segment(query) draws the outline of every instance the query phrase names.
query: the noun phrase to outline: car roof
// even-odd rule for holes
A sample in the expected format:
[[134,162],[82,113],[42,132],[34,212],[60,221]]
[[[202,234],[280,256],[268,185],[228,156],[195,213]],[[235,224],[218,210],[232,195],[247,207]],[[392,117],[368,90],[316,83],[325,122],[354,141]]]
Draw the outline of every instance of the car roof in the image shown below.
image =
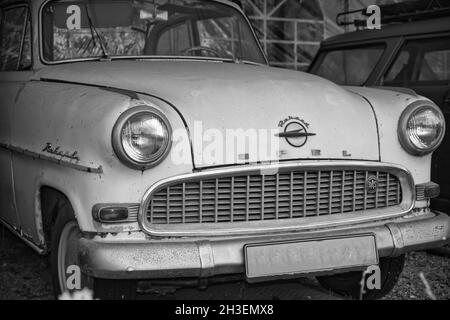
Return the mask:
[[448,31],[450,33],[450,17],[442,17],[444,18],[439,18],[396,24],[387,25],[378,30],[360,30],[331,37],[322,42],[322,46],[330,46],[338,44],[360,42],[370,40],[376,40],[388,38],[406,36],[435,33]]

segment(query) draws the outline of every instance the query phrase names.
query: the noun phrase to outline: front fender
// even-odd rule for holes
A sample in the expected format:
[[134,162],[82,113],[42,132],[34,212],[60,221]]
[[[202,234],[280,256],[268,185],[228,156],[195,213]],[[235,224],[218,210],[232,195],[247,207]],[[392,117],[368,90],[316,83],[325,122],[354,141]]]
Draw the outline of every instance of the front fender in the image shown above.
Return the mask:
[[[27,84],[17,101],[12,118],[13,127],[12,132],[11,147],[17,151],[13,157],[13,165],[16,191],[17,209],[27,233],[38,243],[42,243],[43,237],[40,208],[37,195],[42,186],[48,186],[63,192],[71,202],[81,229],[86,232],[112,232],[116,230],[93,221],[91,212],[94,205],[100,203],[140,203],[145,192],[152,184],[171,175],[178,175],[192,172],[193,168],[188,133],[181,117],[171,105],[156,98],[95,87],[65,83],[34,81]],[[165,160],[155,168],[142,172],[128,167],[120,161],[113,150],[111,136],[114,125],[120,114],[138,104],[150,104],[166,115],[179,141],[174,141],[174,146]],[[188,154],[183,157],[183,161],[173,161],[175,152],[179,152],[181,148]],[[138,229],[137,223],[121,227],[121,230],[133,231]],[[30,212],[35,212],[34,221]],[[53,146],[49,153],[48,144]],[[60,154],[51,153],[57,149]]]
[[424,156],[414,156],[405,151],[401,145],[397,137],[398,123],[402,112],[411,104],[417,101],[426,100],[432,102],[428,99],[419,95],[415,95],[413,91],[408,92],[404,91],[398,91],[360,87],[346,87],[351,91],[356,93],[366,98],[373,107],[377,119],[380,139],[380,157],[383,162],[399,164],[409,169],[412,174],[416,184],[418,184],[430,182],[431,176],[431,166],[432,154]]

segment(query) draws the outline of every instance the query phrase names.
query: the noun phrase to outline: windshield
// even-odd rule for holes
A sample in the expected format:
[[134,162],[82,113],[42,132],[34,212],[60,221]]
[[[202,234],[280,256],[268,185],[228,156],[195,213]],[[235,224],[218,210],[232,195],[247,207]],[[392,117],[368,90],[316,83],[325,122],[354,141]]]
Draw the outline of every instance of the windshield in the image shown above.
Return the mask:
[[182,0],[61,0],[47,2],[42,11],[42,50],[44,60],[48,62],[64,61],[89,58],[120,58],[185,57],[203,57],[227,60],[252,62],[262,64],[266,63],[264,56],[247,21],[240,12],[230,6],[210,1]]
[[312,73],[327,79],[341,85],[346,85],[359,86],[364,85],[373,71],[380,59],[384,51],[384,45],[375,45],[377,46],[343,49],[339,49],[322,52],[316,61],[316,63],[311,69]]

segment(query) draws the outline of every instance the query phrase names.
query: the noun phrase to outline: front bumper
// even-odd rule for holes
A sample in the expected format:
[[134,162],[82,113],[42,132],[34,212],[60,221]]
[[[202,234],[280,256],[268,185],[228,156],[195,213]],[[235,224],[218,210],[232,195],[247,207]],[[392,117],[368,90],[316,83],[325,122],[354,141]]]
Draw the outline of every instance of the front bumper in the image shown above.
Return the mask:
[[403,218],[385,222],[372,223],[342,228],[325,229],[305,232],[293,232],[274,235],[219,238],[184,238],[159,240],[153,239],[130,239],[117,237],[107,238],[96,237],[92,239],[84,238],[80,239],[80,260],[82,271],[94,277],[110,279],[141,279],[196,278],[207,278],[215,276],[245,273],[244,248],[245,244],[251,244],[293,240],[301,240],[328,237],[336,237],[370,233],[375,234],[379,257],[395,257],[410,251],[427,249],[443,245],[449,242],[450,236],[450,219],[448,215],[436,212],[432,212],[423,216],[415,218]]

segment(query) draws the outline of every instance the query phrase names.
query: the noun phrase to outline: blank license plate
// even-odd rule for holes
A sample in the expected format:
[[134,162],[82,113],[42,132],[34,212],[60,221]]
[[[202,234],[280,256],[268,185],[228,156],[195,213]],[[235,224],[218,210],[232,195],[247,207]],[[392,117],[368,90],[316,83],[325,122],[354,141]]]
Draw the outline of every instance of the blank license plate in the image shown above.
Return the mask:
[[378,264],[378,256],[375,237],[374,235],[361,235],[361,236],[291,241],[272,243],[246,245],[244,249],[246,266],[246,274],[249,282],[254,282],[268,280],[268,278],[285,278],[297,275],[313,273],[323,273],[332,270],[346,269],[351,270],[364,269],[365,267]]

